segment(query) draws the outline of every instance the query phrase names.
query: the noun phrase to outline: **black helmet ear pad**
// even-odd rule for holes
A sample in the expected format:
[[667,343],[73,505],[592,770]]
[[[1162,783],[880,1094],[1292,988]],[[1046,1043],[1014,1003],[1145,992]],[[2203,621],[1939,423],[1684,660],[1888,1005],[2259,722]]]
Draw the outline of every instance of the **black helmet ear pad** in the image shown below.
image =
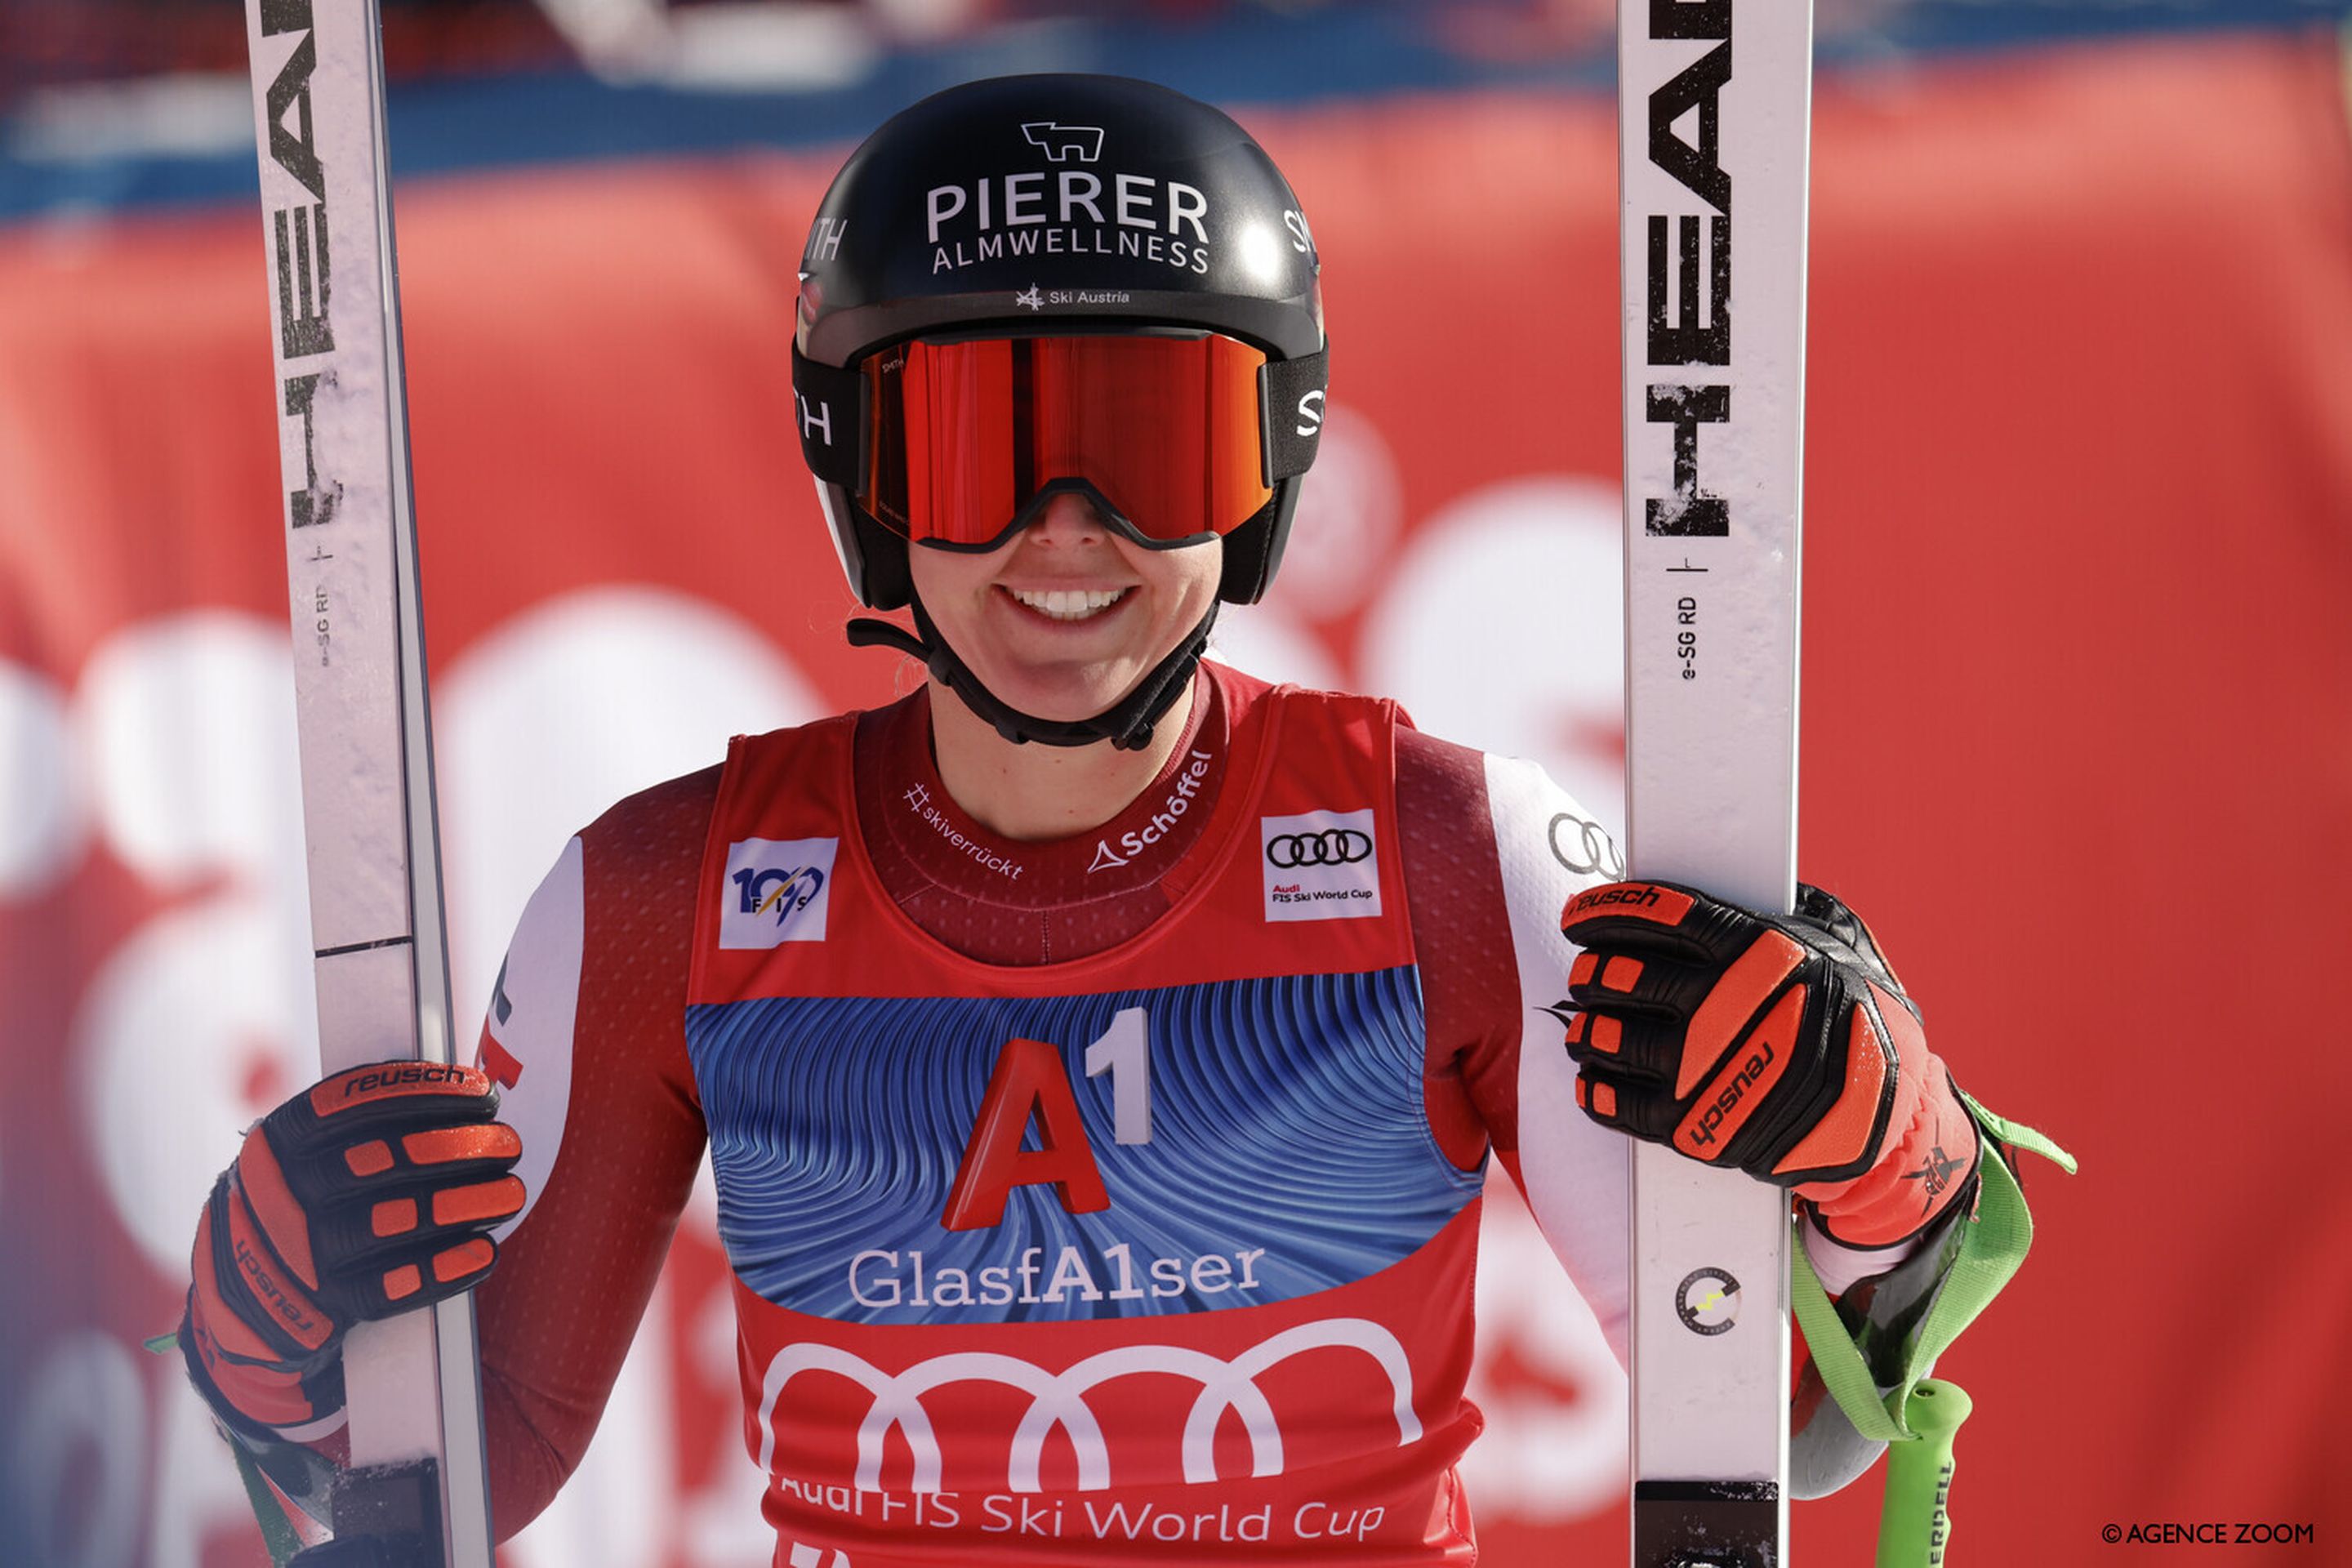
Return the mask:
[[1255,604],[1265,595],[1282,560],[1298,494],[1298,479],[1295,477],[1276,481],[1271,501],[1246,522],[1224,536],[1223,563],[1218,597],[1226,603]]
[[908,541],[876,520],[865,508],[845,495],[838,509],[849,520],[846,531],[835,521],[835,531],[857,597],[864,605],[881,612],[904,608],[912,601],[912,588]]

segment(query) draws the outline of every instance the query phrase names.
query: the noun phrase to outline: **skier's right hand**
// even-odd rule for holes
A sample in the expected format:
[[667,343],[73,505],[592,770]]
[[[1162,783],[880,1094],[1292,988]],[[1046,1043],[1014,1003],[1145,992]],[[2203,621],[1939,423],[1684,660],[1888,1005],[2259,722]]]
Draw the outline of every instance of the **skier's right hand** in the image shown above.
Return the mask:
[[443,1300],[479,1284],[496,1259],[490,1231],[522,1208],[524,1184],[509,1172],[521,1152],[519,1135],[497,1118],[498,1087],[478,1068],[404,1061],[358,1067],[331,1076],[279,1106],[248,1131],[236,1162],[218,1178],[197,1227],[181,1345],[197,1385],[216,1410],[269,1426],[296,1426],[341,1406],[340,1340],[346,1327]]

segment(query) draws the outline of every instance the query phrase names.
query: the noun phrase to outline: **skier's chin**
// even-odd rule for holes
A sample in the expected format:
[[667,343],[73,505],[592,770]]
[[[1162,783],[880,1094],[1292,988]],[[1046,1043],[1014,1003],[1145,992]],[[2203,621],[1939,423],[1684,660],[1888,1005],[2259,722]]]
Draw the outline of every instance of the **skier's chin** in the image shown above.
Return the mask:
[[1015,711],[1053,722],[1082,722],[1111,710],[1135,689],[1150,665],[1122,658],[1117,660],[1045,665],[992,661],[989,667],[974,666],[974,672],[995,697]]

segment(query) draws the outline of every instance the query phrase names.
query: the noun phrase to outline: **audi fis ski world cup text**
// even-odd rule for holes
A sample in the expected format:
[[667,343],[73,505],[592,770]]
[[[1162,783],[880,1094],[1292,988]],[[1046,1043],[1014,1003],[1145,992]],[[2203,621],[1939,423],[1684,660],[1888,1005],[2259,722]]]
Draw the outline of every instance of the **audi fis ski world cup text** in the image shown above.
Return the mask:
[[[1719,96],[1732,78],[1732,0],[1687,0],[1648,6],[1650,38],[1714,41],[1714,45],[1648,95],[1648,161],[1673,179],[1695,205],[1646,214],[1646,363],[1654,374],[1644,404],[1647,422],[1672,426],[1674,456],[1671,493],[1645,499],[1645,532],[1654,535],[1727,537],[1730,518],[1726,500],[1701,488],[1699,426],[1729,421],[1732,387],[1726,380],[1700,381],[1689,374],[1689,366],[1726,369],[1731,364],[1732,179],[1719,160]],[[1695,121],[1696,142],[1685,141],[1675,126],[1686,117]],[[1658,378],[1657,372],[1679,373],[1671,380]]]
[[895,1526],[959,1529],[971,1518],[982,1533],[1057,1539],[1074,1536],[1111,1541],[1247,1544],[1272,1542],[1277,1524],[1286,1525],[1289,1540],[1349,1545],[1361,1542],[1381,1526],[1386,1511],[1382,1506],[1341,1507],[1318,1500],[1279,1510],[1271,1503],[1250,1509],[1223,1502],[1212,1510],[1174,1510],[1151,1501],[1080,1499],[1074,1509],[1067,1500],[992,1492],[975,1497],[961,1493],[877,1490],[780,1476],[775,1484],[782,1494],[837,1515]]
[[1375,837],[1375,814],[1369,809],[1344,813],[1323,811],[1261,818],[1262,856],[1265,877],[1265,914],[1269,921],[1290,921],[1376,917],[1381,911],[1380,868]]
[[[1120,1485],[1160,1487],[1153,1473],[1128,1474],[1132,1450],[1114,1447],[1089,1399],[1118,1399],[1118,1386],[1138,1378],[1133,1397],[1156,1399],[1162,1391],[1191,1384],[1197,1392],[1165,1407],[1185,1485],[1212,1484],[1221,1477],[1217,1432],[1232,1417],[1245,1438],[1250,1476],[1280,1477],[1291,1451],[1276,1403],[1258,1379],[1302,1355],[1377,1389],[1399,1448],[1422,1438],[1410,1363],[1394,1334],[1370,1320],[1349,1317],[1315,1321],[1282,1330],[1230,1356],[1184,1345],[1139,1343],[1092,1355],[1055,1373],[1018,1356],[974,1350],[939,1354],[890,1373],[851,1350],[817,1342],[787,1344],[766,1365],[760,1410],[760,1464],[785,1494],[839,1515],[955,1528],[975,1511],[983,1532],[1202,1542],[1362,1541],[1385,1517],[1381,1507],[1342,1507],[1322,1500],[1184,1510],[1141,1500],[1044,1497],[1045,1448],[1057,1430],[1076,1467],[1075,1490],[1106,1494]],[[784,1476],[774,1468],[780,1429],[792,1428],[793,1386],[804,1373],[853,1383],[870,1397],[856,1435],[855,1474],[849,1485]],[[924,1396],[971,1385],[998,1385],[1029,1396],[1024,1415],[992,1432],[935,1430]],[[976,1496],[946,1486],[950,1458],[959,1475],[1003,1476],[1003,1489]],[[884,1491],[882,1479],[894,1429],[908,1484]]]

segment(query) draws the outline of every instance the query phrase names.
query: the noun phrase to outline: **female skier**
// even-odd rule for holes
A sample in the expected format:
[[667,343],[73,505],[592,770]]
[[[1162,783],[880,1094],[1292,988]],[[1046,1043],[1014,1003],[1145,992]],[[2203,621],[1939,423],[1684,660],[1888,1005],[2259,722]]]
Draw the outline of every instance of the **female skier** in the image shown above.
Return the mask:
[[1144,82],[1050,75],[976,82],[922,101],[884,125],[839,172],[800,258],[796,431],[856,597],[913,622],[854,621],[850,636],[913,653],[927,679],[890,705],[733,742],[723,763],[625,799],[572,840],[520,919],[473,1067],[359,1069],[301,1093],[254,1128],[202,1217],[183,1340],[191,1374],[226,1426],[299,1501],[319,1499],[341,1454],[340,1334],[349,1324],[477,1288],[495,1522],[510,1535],[546,1505],[586,1447],[708,1147],[738,1312],[746,1447],[763,1473],[778,1563],[1469,1563],[1475,1540],[1454,1464],[1481,1425],[1466,1397],[1480,1191],[1506,1169],[1621,1355],[1627,1317],[1625,1133],[1794,1189],[1822,1276],[1894,1304],[1932,1289],[1975,1179],[1979,1133],[1864,929],[1824,894],[1768,920],[1679,887],[1607,881],[1599,828],[1535,767],[1421,735],[1391,701],[1270,685],[1202,658],[1219,608],[1265,594],[1322,425],[1328,362],[1313,229],[1275,163],[1223,113]]

